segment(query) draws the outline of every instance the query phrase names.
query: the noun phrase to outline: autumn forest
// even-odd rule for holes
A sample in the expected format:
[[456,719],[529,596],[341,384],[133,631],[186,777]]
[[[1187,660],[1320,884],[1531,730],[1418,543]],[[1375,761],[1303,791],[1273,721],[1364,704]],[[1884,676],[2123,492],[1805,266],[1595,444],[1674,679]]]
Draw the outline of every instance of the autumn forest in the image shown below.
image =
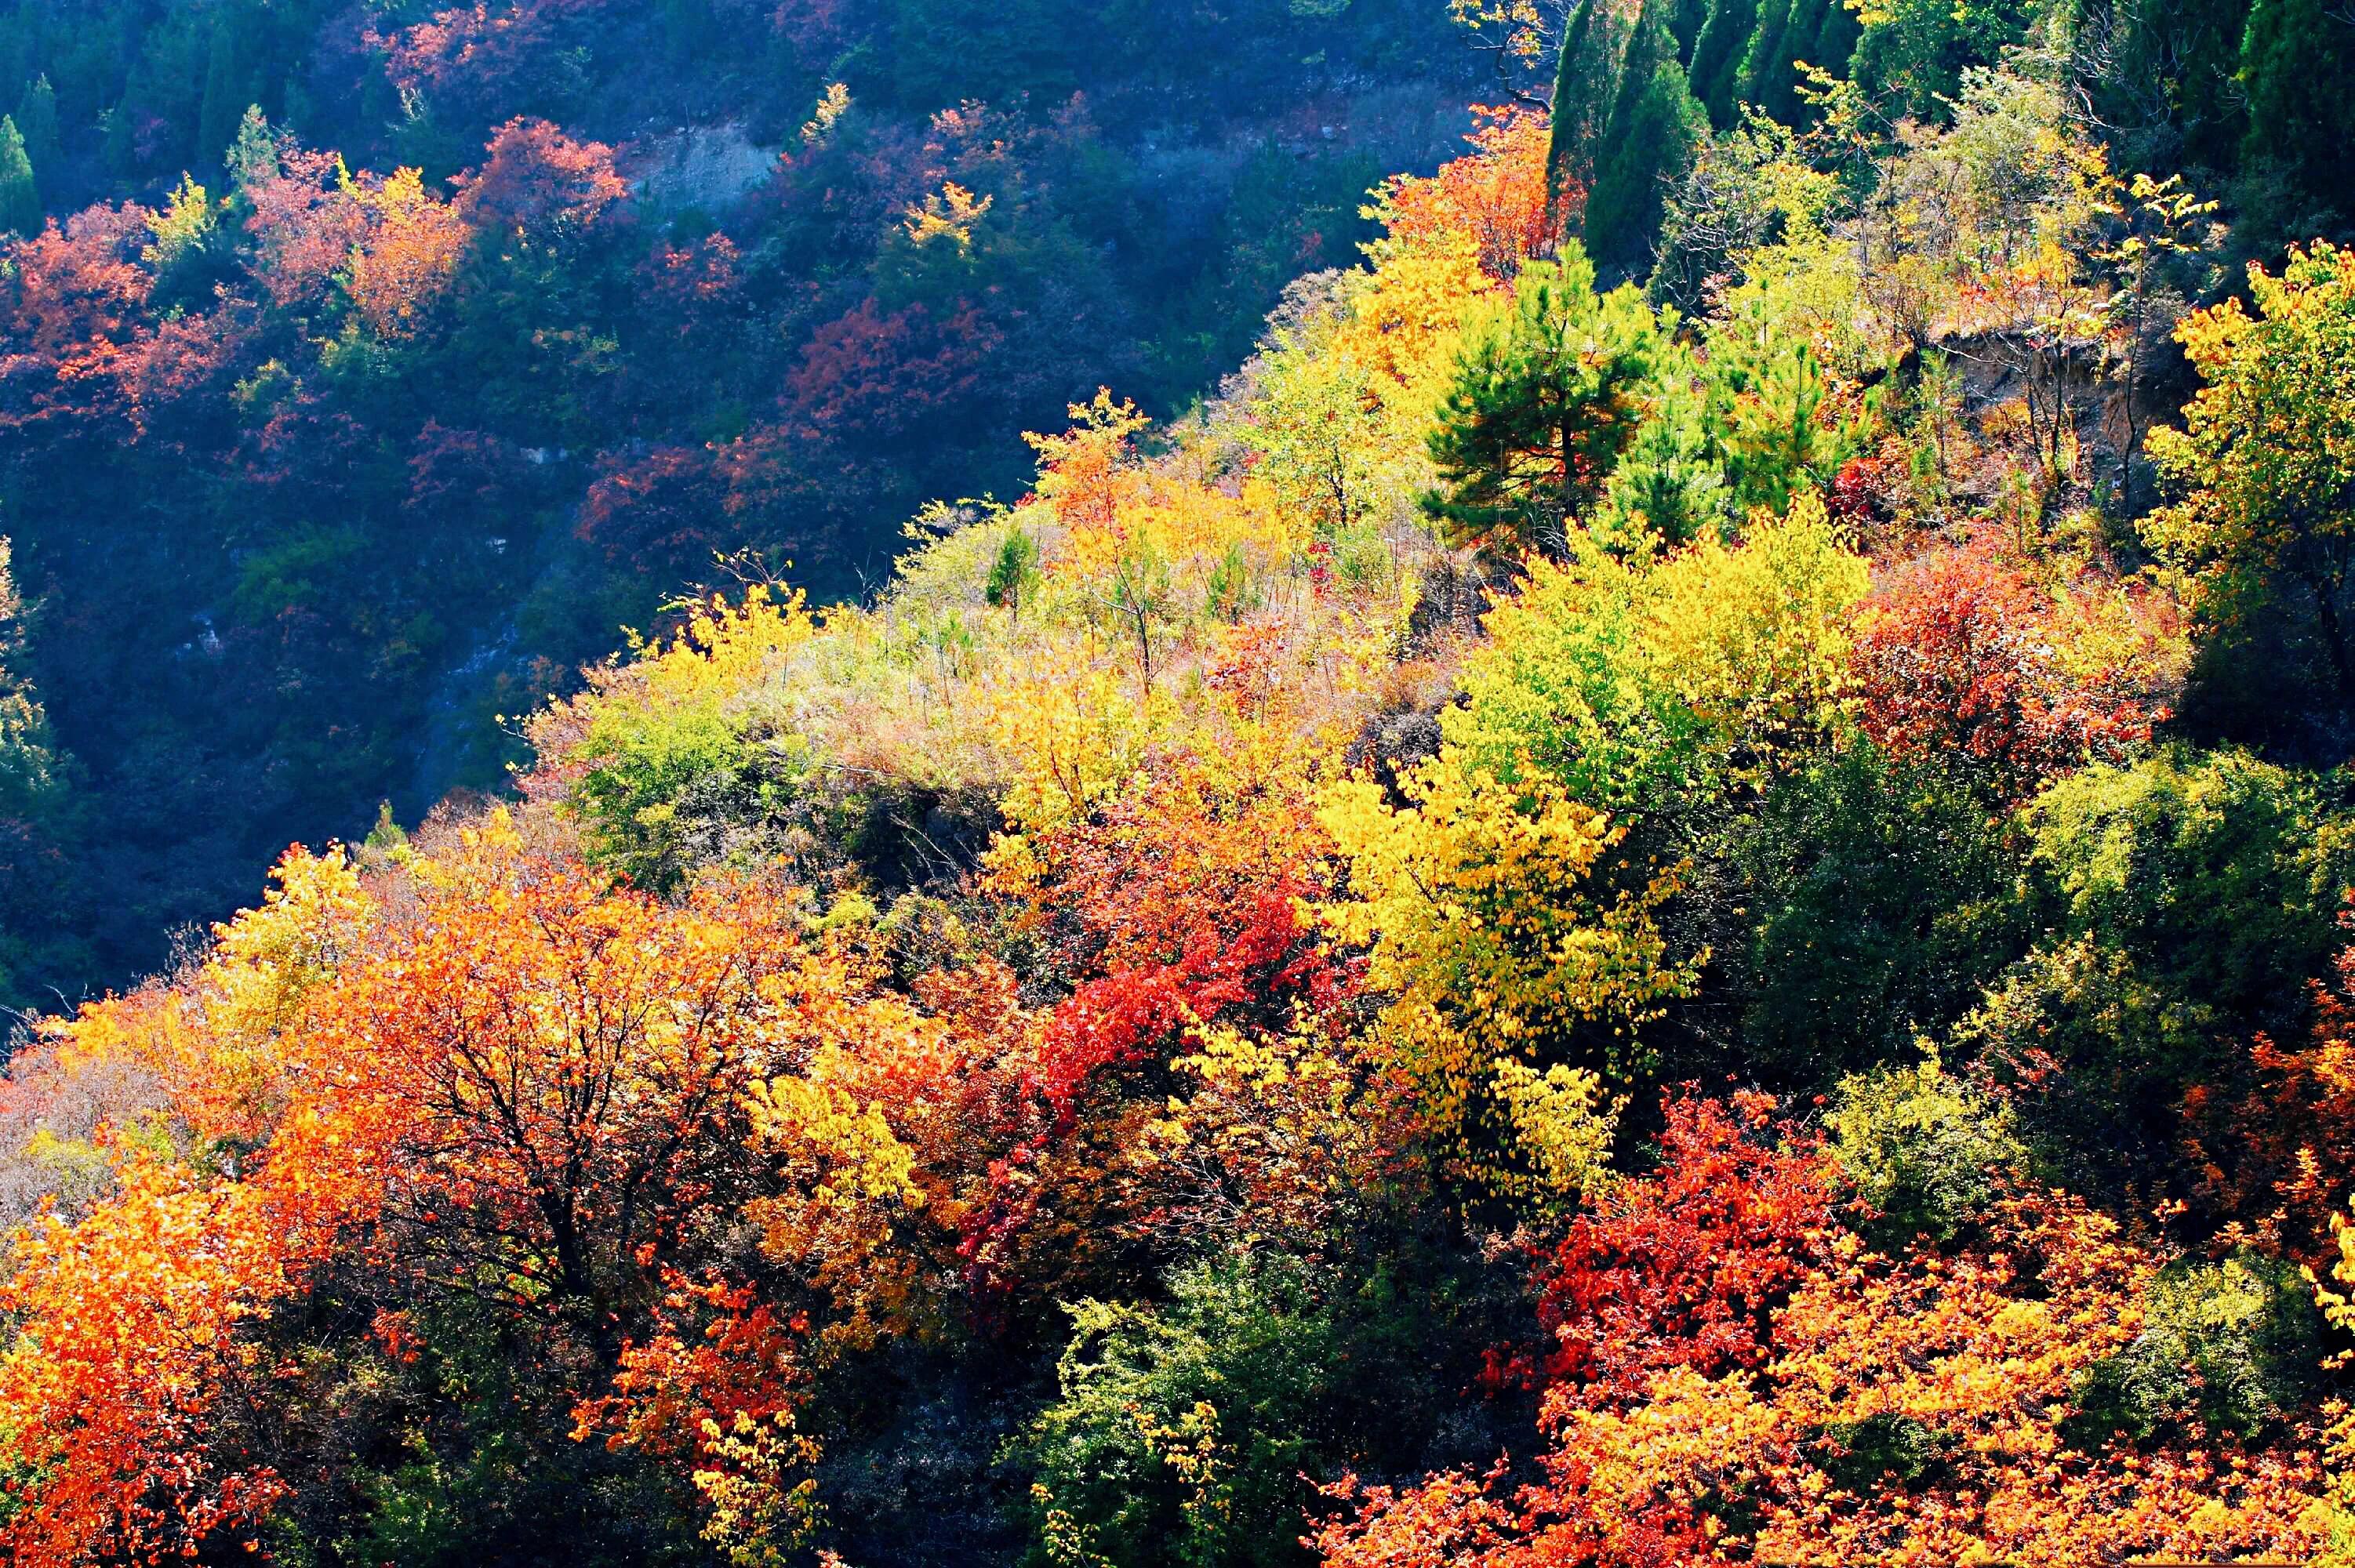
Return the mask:
[[0,0],[0,1563],[369,1568],[1614,1568],[2355,1562],[2355,11],[2292,0]]

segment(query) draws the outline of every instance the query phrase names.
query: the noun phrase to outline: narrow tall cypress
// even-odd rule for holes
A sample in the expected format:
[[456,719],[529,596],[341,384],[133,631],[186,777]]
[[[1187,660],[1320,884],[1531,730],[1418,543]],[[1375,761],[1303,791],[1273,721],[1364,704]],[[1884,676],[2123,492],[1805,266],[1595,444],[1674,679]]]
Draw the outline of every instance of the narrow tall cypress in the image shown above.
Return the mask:
[[1709,126],[1707,119],[1677,58],[1673,37],[1660,15],[1647,6],[1629,45],[1598,174],[1586,210],[1585,244],[1598,262],[1634,271],[1647,260],[1660,221],[1668,183],[1688,172]]
[[1722,129],[1735,122],[1739,71],[1743,52],[1757,22],[1757,0],[1717,0],[1695,43],[1689,64],[1690,90],[1702,101],[1713,123]]
[[2331,17],[2324,0],[2254,0],[2242,44],[2239,80],[2246,94],[2248,124],[2242,153],[2249,161],[2276,164],[2296,175],[2307,192],[2344,212],[2355,211],[2355,160],[2348,155],[2355,142],[2355,62],[2344,42],[2346,25]]
[[1778,63],[1784,56],[1795,0],[1764,0],[1736,74],[1735,98],[1738,101],[1765,108],[1774,118],[1787,122],[1786,115],[1775,111],[1768,103]]
[[35,171],[27,154],[25,142],[12,116],[0,117],[0,229],[28,237],[40,228],[42,214]]
[[53,166],[60,156],[58,113],[54,90],[46,73],[28,83],[17,101],[13,116],[26,146],[27,156],[37,170]]
[[1570,187],[1590,188],[1593,179],[1596,147],[1612,106],[1611,33],[1604,0],[1579,0],[1564,30],[1554,88],[1548,158],[1548,191],[1557,200]]
[[237,132],[239,119],[248,101],[239,83],[237,40],[232,15],[225,11],[218,17],[212,32],[207,73],[199,113],[194,158],[199,167],[217,167],[222,161]]

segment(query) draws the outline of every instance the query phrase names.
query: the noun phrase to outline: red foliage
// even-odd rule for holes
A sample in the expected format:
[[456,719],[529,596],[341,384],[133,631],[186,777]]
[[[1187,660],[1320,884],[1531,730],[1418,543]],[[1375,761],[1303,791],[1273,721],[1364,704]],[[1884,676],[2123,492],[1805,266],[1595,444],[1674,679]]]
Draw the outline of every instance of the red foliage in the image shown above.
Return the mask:
[[0,429],[55,422],[120,434],[134,433],[139,417],[140,367],[150,334],[144,316],[153,280],[135,259],[150,237],[144,209],[127,204],[117,207],[94,207],[7,249],[8,268],[0,273]]
[[2064,667],[2065,604],[1981,539],[1959,549],[1937,551],[1902,568],[1879,593],[1875,613],[1858,640],[1853,656],[1866,734],[1897,758],[1958,761],[1982,773],[2004,800],[2024,800],[2050,779],[2092,759],[2114,758],[2147,739],[2160,711],[2147,702],[2144,673],[2119,667],[2093,677]]
[[1587,1404],[1639,1400],[1652,1376],[1668,1367],[1689,1368],[1707,1377],[1763,1364],[1770,1352],[1770,1314],[1820,1255],[1836,1205],[1837,1171],[1817,1145],[1774,1122],[1772,1097],[1745,1091],[1723,1101],[1686,1096],[1667,1098],[1659,1168],[1649,1177],[1616,1185],[1577,1219],[1542,1272],[1539,1313],[1557,1340],[1550,1372],[1561,1394]]
[[673,573],[706,565],[727,540],[726,487],[708,450],[665,446],[627,465],[615,464],[591,486],[581,506],[577,529],[580,537],[598,546],[609,561],[630,564],[642,573]]
[[1476,153],[1444,164],[1432,176],[1401,176],[1391,181],[1382,191],[1390,234],[1411,243],[1468,234],[1473,238],[1483,270],[1499,281],[1509,280],[1528,259],[1550,255],[1561,237],[1567,217],[1582,210],[1583,193],[1572,189],[1558,202],[1549,202],[1545,166],[1550,131],[1545,116],[1515,107],[1480,108],[1474,110],[1485,122],[1467,137]]
[[607,0],[507,0],[496,5],[478,0],[473,5],[447,8],[391,36],[370,33],[368,43],[385,53],[388,75],[400,89],[426,94],[439,108],[482,111],[496,104],[529,97],[531,79],[560,53],[559,30],[565,23],[602,9]]
[[[2326,1270],[2339,1256],[2332,1224],[2355,1197],[2355,946],[2338,957],[2334,980],[2314,985],[2315,1019],[2305,1044],[2287,1049],[2261,1034],[2249,1049],[2250,1086],[2239,1093],[2203,1084],[2187,1095],[2186,1118],[2192,1129],[2186,1150],[2211,1213],[2222,1222],[2227,1239],[2247,1238],[2308,1266]],[[2342,922],[2355,930],[2355,895]]]
[[871,297],[844,316],[816,330],[786,386],[786,402],[794,415],[832,437],[876,445],[901,440],[986,390],[992,358],[1003,343],[1003,334],[969,304],[944,318],[934,318],[922,304],[885,314]]
[[602,143],[573,141],[545,120],[518,117],[500,125],[486,146],[485,161],[472,174],[456,177],[458,212],[477,228],[503,232],[520,231],[538,237],[576,234],[612,218],[629,193],[627,184],[615,170],[613,149]]

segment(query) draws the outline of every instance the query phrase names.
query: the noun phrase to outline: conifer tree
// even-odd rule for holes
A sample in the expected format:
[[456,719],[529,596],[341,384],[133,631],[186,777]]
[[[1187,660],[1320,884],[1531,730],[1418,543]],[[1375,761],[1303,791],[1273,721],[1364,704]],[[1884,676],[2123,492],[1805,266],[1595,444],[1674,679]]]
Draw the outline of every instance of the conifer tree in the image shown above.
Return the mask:
[[1708,132],[1708,120],[1676,58],[1673,38],[1658,13],[1646,9],[1630,43],[1602,161],[1585,213],[1585,246],[1599,263],[1632,269],[1645,262],[1658,229],[1668,185],[1684,176]]
[[0,229],[28,237],[40,228],[42,214],[35,171],[27,154],[25,140],[12,117],[0,117]]
[[1811,52],[1802,57],[1811,65],[1844,77],[1862,29],[1856,14],[1843,0],[1822,0],[1822,17],[1816,30]]
[[1721,129],[1731,127],[1738,119],[1737,106],[1740,69],[1747,43],[1756,26],[1757,0],[1718,0],[1694,44],[1689,61],[1689,90],[1704,102],[1712,123]]
[[2326,0],[2254,0],[2243,37],[2239,79],[2247,98],[2248,127],[2243,148],[2244,158],[2277,164],[2296,174],[2309,193],[2344,212],[2355,211],[2355,167],[2350,167],[2350,148],[2355,145],[2355,50],[2349,48],[2347,25],[2331,16]]
[[1608,8],[1603,0],[1580,0],[1565,27],[1553,93],[1551,132],[1548,153],[1547,175],[1549,194],[1557,199],[1570,187],[1592,188],[1597,148],[1612,110],[1614,89],[1614,41]]
[[1736,74],[1738,100],[1759,107],[1780,122],[1791,122],[1787,109],[1790,94],[1784,93],[1779,106],[1774,95],[1778,75],[1777,68],[1786,55],[1793,15],[1801,0],[1764,0]]
[[61,154],[55,94],[47,74],[42,74],[27,84],[16,107],[13,117],[25,142],[27,157],[37,170],[52,169]]
[[1472,327],[1428,443],[1442,486],[1423,498],[1423,507],[1453,543],[1562,553],[1570,520],[1593,504],[1650,410],[1663,346],[1654,313],[1632,288],[1597,297],[1593,264],[1576,241],[1565,241],[1558,263],[1532,262],[1518,276],[1514,302]]
[[231,195],[241,197],[255,186],[280,173],[277,141],[259,104],[247,107],[233,142],[229,143],[224,159]]
[[222,160],[238,131],[239,118],[245,98],[238,79],[237,48],[232,14],[225,11],[217,19],[212,32],[207,73],[199,114],[195,158],[200,165],[213,164]]

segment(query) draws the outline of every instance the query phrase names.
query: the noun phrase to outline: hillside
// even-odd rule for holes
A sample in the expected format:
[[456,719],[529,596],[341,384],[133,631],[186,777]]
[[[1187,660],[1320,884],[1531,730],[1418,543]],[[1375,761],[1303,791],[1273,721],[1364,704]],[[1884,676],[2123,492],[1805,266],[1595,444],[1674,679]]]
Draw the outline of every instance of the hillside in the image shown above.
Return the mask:
[[1066,6],[527,0],[468,7],[292,0],[9,0],[1,9],[0,173],[0,228],[21,236],[0,266],[0,520],[34,623],[18,664],[44,697],[57,753],[72,763],[75,810],[50,825],[47,883],[22,910],[0,894],[0,1004],[70,1003],[165,963],[176,929],[226,916],[288,842],[363,832],[383,802],[413,822],[453,788],[496,788],[519,751],[499,715],[523,714],[680,594],[787,569],[823,600],[858,597],[887,572],[901,522],[929,498],[1018,492],[1028,470],[1020,436],[1106,381],[1174,413],[1233,366],[1292,276],[1354,258],[1363,192],[1388,168],[1429,168],[1455,143],[1479,63],[1427,0],[1225,4]]
[[[2355,790],[2355,270],[2328,166],[2286,160],[2270,121],[2218,125],[2182,106],[2225,60],[2243,116],[2263,112],[2270,44],[2321,13],[2211,17],[2149,118],[2117,111],[2174,16],[1614,6],[1455,8],[1506,73],[1463,146],[1373,188],[1357,259],[1308,254],[1210,397],[1141,403],[1107,382],[1028,427],[1020,476],[931,486],[871,593],[832,603],[751,557],[518,718],[512,784],[284,853],[258,898],[144,984],[32,1021],[0,1094],[0,1552],[18,1563],[1018,1564],[1054,1568],[1633,1568],[1687,1563],[2354,1562]],[[581,244],[627,196],[615,164],[549,125],[518,125],[444,199],[409,176],[340,177],[280,144],[254,210],[313,187],[361,227],[336,289],[364,312],[386,236],[451,223],[459,295],[486,232]],[[883,244],[916,275],[985,264],[1011,189],[941,175]],[[30,824],[79,788],[37,682],[0,679],[0,809]],[[659,500],[708,551],[745,540],[726,487]],[[581,539],[662,496],[621,470],[586,493]],[[729,178],[733,132],[671,143],[674,179]],[[773,178],[850,136],[858,92]],[[735,462],[750,433],[673,458]]]

